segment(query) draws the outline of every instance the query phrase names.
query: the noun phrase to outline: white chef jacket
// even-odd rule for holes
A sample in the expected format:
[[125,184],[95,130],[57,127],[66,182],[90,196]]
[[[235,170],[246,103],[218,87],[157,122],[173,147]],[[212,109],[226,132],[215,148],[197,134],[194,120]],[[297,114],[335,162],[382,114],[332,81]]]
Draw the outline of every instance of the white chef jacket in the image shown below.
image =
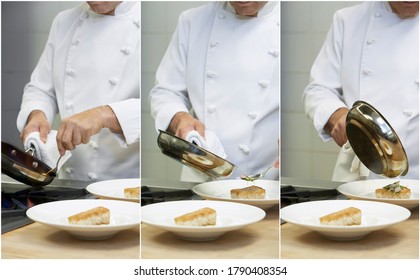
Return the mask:
[[[311,70],[311,81],[304,91],[303,98],[306,113],[312,121],[321,138],[326,141],[332,139],[323,129],[332,113],[340,107],[351,107],[356,100],[363,100],[374,106],[386,118],[398,135],[407,153],[409,164],[409,170],[405,178],[418,179],[419,149],[419,18],[402,19],[392,12],[387,2],[368,2],[337,11],[334,16],[333,23],[322,48]],[[379,177],[375,174],[371,173],[370,178]]]
[[[280,93],[279,88],[279,50],[280,22],[279,3],[269,2],[263,7],[256,18],[246,18],[235,14],[233,8],[227,2],[213,2],[203,6],[185,11],[181,15],[175,32],[156,74],[156,86],[151,90],[150,97],[151,110],[157,129],[166,130],[174,114],[180,111],[189,112],[191,108],[196,117],[205,125],[207,130],[214,132],[220,140],[226,152],[228,160],[238,166],[230,178],[237,177],[241,174],[254,174],[273,164],[278,155]],[[270,179],[278,178],[279,169],[275,169],[265,178]]]
[[17,121],[19,131],[23,130],[30,112],[37,109],[42,110],[51,124],[57,112],[62,119],[92,108],[103,105],[109,105],[116,115],[123,131],[123,135],[114,134],[105,128],[98,134],[93,136],[87,145],[78,145],[72,153],[72,157],[65,163],[59,173],[59,179],[102,180],[118,178],[138,178],[140,171],[139,161],[140,113],[139,75],[140,7],[138,2],[123,2],[117,6],[114,16],[102,15],[93,12],[86,3],[72,9],[64,11],[57,15],[53,22],[45,49],[32,75],[29,83],[25,86],[21,108]]

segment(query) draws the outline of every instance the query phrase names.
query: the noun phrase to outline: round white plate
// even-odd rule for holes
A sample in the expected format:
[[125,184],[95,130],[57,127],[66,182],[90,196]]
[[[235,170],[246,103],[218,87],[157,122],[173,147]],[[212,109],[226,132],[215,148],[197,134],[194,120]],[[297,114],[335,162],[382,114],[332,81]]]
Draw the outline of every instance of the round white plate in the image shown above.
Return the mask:
[[[219,201],[196,200],[182,201],[164,202],[152,204],[141,207],[141,215],[142,223],[157,227],[172,232],[182,239],[192,241],[208,241],[216,239],[226,232],[236,230],[260,221],[265,217],[265,213],[262,209],[252,206],[244,204]],[[174,218],[200,209],[206,207],[210,207],[216,211],[216,225],[212,226],[179,226],[174,223]]]
[[[114,200],[92,199],[77,199],[75,200],[67,200],[51,202],[37,205],[28,209],[26,213],[29,218],[37,222],[59,229],[63,230],[80,239],[93,240],[101,240],[111,238],[120,231],[136,227],[140,225],[140,207],[138,203]],[[99,206],[107,207],[110,211],[110,224],[106,225],[76,225],[68,223],[68,217],[81,212],[94,208]]]
[[[419,203],[419,180],[411,180],[397,179],[379,179],[359,181],[351,182],[343,184],[338,187],[338,191],[343,194],[350,198],[363,200],[367,200],[383,202],[391,203],[397,205],[405,207],[408,209],[418,207]],[[400,180],[400,185],[407,186],[411,191],[411,197],[408,199],[395,199],[375,198],[375,190],[382,187]]]
[[99,197],[99,198],[110,199],[122,200],[129,201],[138,202],[141,200],[138,198],[126,198],[124,194],[124,188],[130,188],[140,186],[140,181],[139,177],[134,179],[121,179],[102,181],[93,183],[87,186],[87,191]]
[[[403,207],[392,204],[378,202],[358,200],[326,200],[322,201],[316,201],[300,203],[287,206],[281,209],[281,218],[287,222],[313,230],[319,233],[328,239],[337,240],[357,240],[362,238],[369,233],[373,231],[383,229],[403,221],[409,218],[411,214],[409,210]],[[355,207],[361,210],[362,214],[362,220],[361,225],[349,226],[329,226],[320,224],[319,218],[325,215],[347,208],[348,207]]]
[[[218,180],[199,184],[193,187],[193,191],[198,195],[206,199],[213,200],[226,201],[237,202],[255,206],[265,210],[275,205],[279,205],[280,193],[280,185],[279,181],[269,180],[257,180],[254,182],[249,182],[242,180]],[[235,199],[231,198],[230,194],[230,190],[234,189],[247,187],[252,185],[256,185],[266,190],[266,195],[265,199]]]

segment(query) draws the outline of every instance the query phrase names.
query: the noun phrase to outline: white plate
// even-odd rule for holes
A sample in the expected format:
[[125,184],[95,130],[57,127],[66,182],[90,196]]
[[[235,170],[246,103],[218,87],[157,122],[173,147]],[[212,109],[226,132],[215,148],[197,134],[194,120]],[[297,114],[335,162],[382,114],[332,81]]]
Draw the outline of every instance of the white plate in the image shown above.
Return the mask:
[[[379,202],[356,200],[325,200],[323,201],[316,201],[300,203],[287,206],[281,209],[281,218],[287,222],[313,230],[319,233],[328,239],[337,240],[357,240],[362,238],[369,233],[373,231],[383,229],[408,219],[411,214],[409,210],[403,207],[392,204]],[[351,226],[329,226],[320,224],[319,218],[325,215],[347,208],[348,207],[356,207],[362,211],[362,221],[361,225]]]
[[[419,203],[419,180],[411,180],[397,179],[380,179],[360,181],[351,182],[343,184],[338,187],[338,191],[350,198],[365,200],[377,201],[390,203],[405,207],[409,209],[413,208],[418,207]],[[411,189],[411,198],[407,199],[393,199],[375,198],[375,190],[382,187],[400,180],[400,185],[406,186]]]
[[[279,205],[280,193],[280,185],[279,181],[267,180],[257,180],[253,183],[242,180],[219,180],[204,183],[194,186],[192,190],[198,195],[206,199],[213,200],[226,201],[237,202],[251,205],[256,206],[260,208],[265,210],[275,205]],[[235,199],[231,198],[230,193],[230,189],[242,188],[247,187],[252,185],[256,185],[266,190],[266,195],[265,199]]]
[[140,186],[140,178],[134,179],[121,179],[102,181],[93,183],[87,186],[86,190],[100,198],[111,199],[122,200],[129,201],[138,202],[141,200],[138,198],[126,198],[124,195],[124,188],[130,188]]
[[[260,221],[265,217],[265,212],[261,209],[253,206],[237,203],[218,201],[196,200],[182,201],[164,202],[152,204],[141,207],[141,215],[142,223],[148,224],[174,233],[182,239],[192,241],[208,241],[216,239],[226,232],[236,230]],[[210,207],[216,211],[216,226],[179,226],[174,223],[174,218],[205,207]]]
[[[140,208],[138,203],[123,201],[112,200],[80,199],[74,200],[67,200],[45,203],[34,206],[28,209],[26,213],[29,218],[37,222],[59,229],[63,230],[80,239],[93,240],[101,240],[110,238],[120,231],[136,227],[140,225]],[[111,216],[109,225],[79,225],[69,224],[67,217],[99,206],[109,208]]]

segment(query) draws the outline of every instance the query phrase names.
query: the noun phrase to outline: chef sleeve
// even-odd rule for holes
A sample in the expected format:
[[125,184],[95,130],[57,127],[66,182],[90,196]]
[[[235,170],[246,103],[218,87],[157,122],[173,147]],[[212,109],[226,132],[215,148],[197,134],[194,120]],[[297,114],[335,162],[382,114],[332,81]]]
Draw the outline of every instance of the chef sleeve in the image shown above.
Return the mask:
[[140,99],[135,99],[134,98],[110,104],[109,105],[115,114],[122,129],[124,135],[115,134],[119,142],[122,146],[126,146],[134,143],[139,141],[140,137]]
[[340,107],[347,107],[342,98],[341,69],[342,39],[343,25],[338,12],[334,16],[333,23],[328,33],[325,41],[312,67],[310,75],[310,83],[305,89],[303,95],[303,100],[305,112],[314,125],[321,138],[325,141],[330,140],[331,136],[324,131],[324,127],[332,114]]
[[156,73],[156,84],[152,89],[149,96],[149,101],[151,108],[152,117],[154,118],[156,130],[166,130],[168,127],[174,115],[178,112],[188,112],[191,108],[191,104],[188,98],[187,85],[186,77],[187,77],[186,69],[188,41],[188,25],[184,23],[183,16],[181,13],[179,21],[168,48],[160,64]]
[[49,35],[47,43],[41,56],[31,76],[30,82],[25,86],[20,110],[17,119],[17,128],[21,133],[26,124],[29,114],[34,110],[40,110],[44,112],[50,124],[52,124],[55,116],[58,112],[58,108],[53,81],[53,70],[54,48],[56,37],[58,23],[56,17],[53,22]]

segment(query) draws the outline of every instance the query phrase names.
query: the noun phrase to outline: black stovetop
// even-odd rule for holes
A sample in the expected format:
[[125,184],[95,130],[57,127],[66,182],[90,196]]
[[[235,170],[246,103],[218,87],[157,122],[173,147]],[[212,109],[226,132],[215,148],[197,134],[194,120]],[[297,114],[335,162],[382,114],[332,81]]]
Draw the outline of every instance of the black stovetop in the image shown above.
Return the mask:
[[43,203],[62,200],[90,198],[95,197],[88,193],[85,188],[87,184],[87,182],[55,180],[54,184],[41,187],[35,187],[13,182],[1,182],[1,234],[32,223],[33,221],[26,216],[26,211],[31,207]]
[[[26,216],[26,212],[30,207],[47,202],[75,199],[87,199],[96,198],[96,196],[87,192],[86,187],[90,182],[63,180],[55,179],[51,185],[40,187],[33,187],[16,182],[1,182],[1,203],[2,209],[1,230],[2,234],[34,222]],[[171,187],[168,188],[160,186],[141,186],[141,206],[165,201],[170,201],[192,199],[202,199],[193,193],[191,189],[182,189]]]

